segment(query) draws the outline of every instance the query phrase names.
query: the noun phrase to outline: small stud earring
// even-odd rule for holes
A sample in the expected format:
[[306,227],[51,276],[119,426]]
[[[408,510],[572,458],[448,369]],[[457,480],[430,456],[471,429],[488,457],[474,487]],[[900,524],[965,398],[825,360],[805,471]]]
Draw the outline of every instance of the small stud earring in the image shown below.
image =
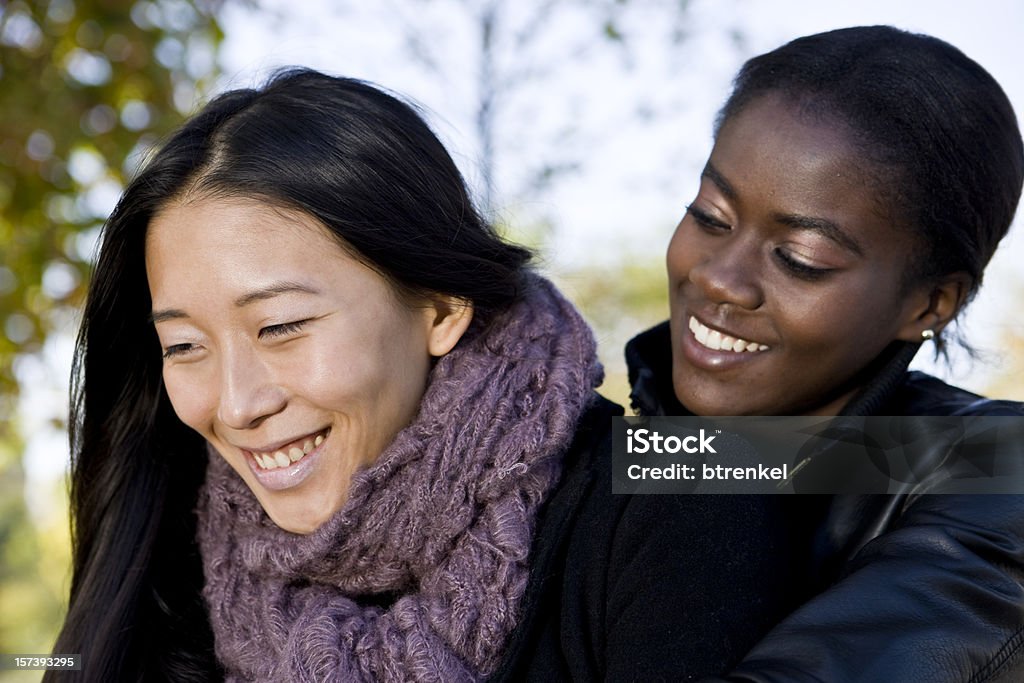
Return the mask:
[[926,329],[921,332],[921,338],[926,341],[934,339],[935,335],[934,330],[930,329]]

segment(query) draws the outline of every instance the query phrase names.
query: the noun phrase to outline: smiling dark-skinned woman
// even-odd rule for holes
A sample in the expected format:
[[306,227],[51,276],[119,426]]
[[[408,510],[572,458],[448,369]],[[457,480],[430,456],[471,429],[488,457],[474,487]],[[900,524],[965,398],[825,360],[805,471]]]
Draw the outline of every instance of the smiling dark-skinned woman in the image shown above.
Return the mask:
[[[1012,221],[1021,192],[1024,151],[1014,111],[999,85],[977,64],[943,41],[885,27],[860,27],[803,37],[746,63],[717,121],[714,147],[702,173],[700,189],[672,238],[667,252],[671,320],[636,337],[627,347],[635,410],[648,415],[870,415],[1024,416],[1022,404],[986,399],[906,368],[924,341],[943,347],[945,331],[980,286],[983,270]],[[857,681],[1024,681],[1024,495],[922,495],[913,487],[898,495],[810,497],[798,501],[792,529],[809,529],[808,554],[793,566],[811,598],[773,629],[726,678],[734,682]]]

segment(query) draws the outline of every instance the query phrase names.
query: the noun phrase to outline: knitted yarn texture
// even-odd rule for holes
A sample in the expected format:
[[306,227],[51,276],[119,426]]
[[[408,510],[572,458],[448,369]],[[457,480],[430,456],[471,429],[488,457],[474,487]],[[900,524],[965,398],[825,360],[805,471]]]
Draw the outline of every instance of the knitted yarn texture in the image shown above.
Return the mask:
[[485,329],[475,328],[433,367],[417,418],[401,431],[373,465],[355,474],[345,506],[309,536],[280,530],[269,518],[247,486],[212,448],[204,487],[200,493],[198,537],[205,575],[204,593],[214,634],[217,657],[231,681],[477,681],[495,670],[516,622],[528,578],[529,556],[538,509],[555,486],[578,421],[602,375],[593,335],[576,310],[544,278],[530,276],[524,297]]

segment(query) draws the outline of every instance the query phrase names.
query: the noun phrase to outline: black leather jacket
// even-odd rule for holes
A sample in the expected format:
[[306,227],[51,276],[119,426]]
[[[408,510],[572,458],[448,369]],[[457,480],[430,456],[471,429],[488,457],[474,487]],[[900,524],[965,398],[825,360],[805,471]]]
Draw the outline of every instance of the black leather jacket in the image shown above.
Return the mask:
[[[813,597],[771,630],[731,673],[713,681],[740,683],[883,681],[887,682],[968,683],[1024,681],[1024,495],[918,495],[911,489],[899,495],[804,496],[813,529],[810,554],[793,570],[807,577]],[[992,401],[949,385],[922,373],[905,370],[918,345],[894,346],[872,371],[872,381],[843,413],[873,415],[991,415],[1024,416],[1024,404],[1008,401]],[[669,332],[666,322],[636,337],[626,348],[635,410],[642,414],[687,414],[672,394]]]

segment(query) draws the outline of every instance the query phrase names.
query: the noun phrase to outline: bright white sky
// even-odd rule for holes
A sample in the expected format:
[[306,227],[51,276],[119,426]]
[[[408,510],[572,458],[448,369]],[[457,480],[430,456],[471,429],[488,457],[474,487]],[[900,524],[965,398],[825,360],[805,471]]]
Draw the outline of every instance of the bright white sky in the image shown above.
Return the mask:
[[[1024,70],[1020,69],[1019,43],[1024,32],[1024,4],[1010,0],[864,0],[844,3],[803,0],[693,0],[685,26],[690,39],[673,47],[666,38],[673,1],[632,0],[618,24],[628,41],[628,53],[609,48],[606,42],[590,39],[595,48],[581,60],[566,59],[561,44],[574,44],[593,32],[594,16],[568,10],[557,13],[531,60],[559,66],[513,98],[501,125],[507,136],[498,154],[498,213],[515,221],[543,218],[558,226],[547,255],[552,268],[582,263],[606,263],[620,258],[659,258],[674,225],[696,190],[699,171],[710,149],[711,122],[741,61],[802,35],[845,26],[882,23],[935,35],[957,46],[989,70],[1002,85],[1020,112],[1024,112]],[[476,179],[470,104],[473,92],[473,36],[459,10],[473,1],[381,2],[372,10],[350,8],[345,15],[327,0],[300,3],[266,0],[258,14],[238,9],[228,13],[221,63],[226,73],[225,88],[253,84],[281,65],[305,65],[335,73],[369,79],[415,98],[433,114],[432,123],[446,141],[470,180]],[[1024,259],[1024,238],[1013,229],[987,272],[986,284],[964,322],[972,343],[994,355],[982,364],[958,361],[952,374],[920,358],[921,366],[979,391],[999,369],[998,341],[1008,325],[1018,325],[1004,313],[1024,288],[1014,266]],[[525,191],[524,170],[552,149],[557,144],[557,155],[580,162],[582,171],[567,176],[543,194]],[[421,30],[443,73],[426,73],[403,49],[403,25]],[[515,24],[527,2],[509,2],[509,24]],[[640,106],[657,113],[652,122],[634,115]],[[577,128],[574,136],[559,136],[569,123]],[[744,37],[739,45],[729,35],[734,29]]]
[[[505,102],[497,163],[498,216],[517,222],[545,219],[558,227],[548,247],[548,262],[553,270],[583,263],[606,264],[619,259],[659,259],[675,223],[696,190],[699,171],[710,149],[711,121],[742,61],[798,36],[844,26],[884,23],[935,35],[954,44],[989,70],[1003,86],[1019,113],[1024,112],[1024,70],[1019,69],[1024,4],[1008,0],[867,0],[839,3],[808,0],[693,0],[686,23],[687,41],[673,47],[668,39],[673,0],[632,0],[618,23],[630,46],[624,51],[594,37],[597,19],[564,1],[527,60],[510,49],[503,58],[502,69],[542,64],[541,73]],[[473,4],[473,0],[351,2],[262,0],[258,13],[232,5],[223,20],[226,34],[220,61],[226,75],[220,89],[255,85],[279,65],[303,65],[371,80],[417,99],[430,113],[432,122],[471,181],[478,181],[472,124],[474,37],[457,8]],[[965,321],[970,340],[992,355],[985,364],[958,363],[952,374],[921,359],[916,364],[979,391],[999,369],[999,339],[1011,326],[1024,333],[1018,302],[1024,285],[1014,265],[1024,261],[1024,238],[1013,229],[987,272],[986,284]],[[66,381],[70,339],[53,337],[44,363],[29,361],[22,366],[24,432],[32,435],[25,456],[30,502],[48,499],[30,490],[45,486],[64,471],[67,449],[63,435],[45,427],[48,417],[66,412]],[[581,171],[565,176],[547,192],[528,191],[529,174],[539,160],[551,156],[579,163]],[[437,73],[426,70],[404,50],[402,26],[422,31],[427,49],[440,64]],[[509,1],[510,20],[514,25],[533,2]],[[646,120],[636,115],[639,110],[654,113]],[[732,30],[740,31],[742,42],[729,37]],[[348,4],[348,15],[336,8]]]

